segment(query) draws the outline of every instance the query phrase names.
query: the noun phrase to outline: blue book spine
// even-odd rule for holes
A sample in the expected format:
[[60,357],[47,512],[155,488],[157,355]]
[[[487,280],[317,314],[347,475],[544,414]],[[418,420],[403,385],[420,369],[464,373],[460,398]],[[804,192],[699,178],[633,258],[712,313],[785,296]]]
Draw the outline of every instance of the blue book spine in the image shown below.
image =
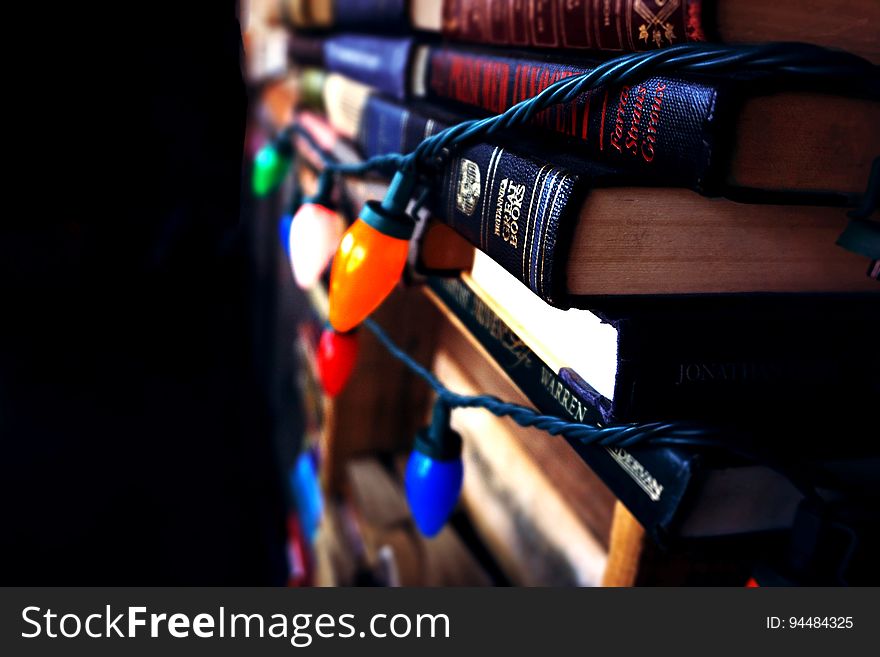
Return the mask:
[[446,166],[440,183],[429,201],[429,207],[438,217],[501,265],[548,303],[559,305],[564,303],[564,273],[569,232],[573,227],[584,191],[583,179],[576,173],[533,157],[522,157],[500,146],[478,144],[464,150]]
[[335,0],[335,27],[342,29],[362,30],[386,32],[401,30],[409,26],[406,0]]
[[447,124],[411,110],[397,103],[373,94],[367,101],[362,115],[360,127],[356,140],[366,158],[391,152],[407,153],[412,151],[426,138],[445,128]]
[[413,43],[412,39],[354,35],[345,34],[329,38],[324,45],[325,66],[329,71],[339,73],[370,86],[397,99],[405,99],[407,95],[407,74]]

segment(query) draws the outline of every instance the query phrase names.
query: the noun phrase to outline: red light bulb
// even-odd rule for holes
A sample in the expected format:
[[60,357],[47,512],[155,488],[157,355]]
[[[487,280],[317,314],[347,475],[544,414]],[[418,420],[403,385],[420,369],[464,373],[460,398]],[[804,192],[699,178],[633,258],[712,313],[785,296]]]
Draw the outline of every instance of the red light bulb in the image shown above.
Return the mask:
[[291,223],[288,241],[288,251],[295,280],[300,288],[308,289],[314,286],[329,263],[340,242],[343,232],[344,222],[338,214],[323,205],[312,202],[305,202],[297,211]]
[[356,332],[340,333],[327,326],[323,331],[319,341],[316,357],[318,372],[322,387],[328,396],[334,397],[342,391],[350,377],[356,363],[358,351],[358,340]]

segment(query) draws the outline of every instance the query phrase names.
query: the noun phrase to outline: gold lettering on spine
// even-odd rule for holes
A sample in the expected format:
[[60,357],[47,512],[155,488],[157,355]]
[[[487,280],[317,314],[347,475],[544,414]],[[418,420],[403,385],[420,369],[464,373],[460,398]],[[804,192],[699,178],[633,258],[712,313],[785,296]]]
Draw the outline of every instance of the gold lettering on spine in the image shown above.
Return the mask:
[[508,178],[504,178],[501,182],[497,196],[496,202],[494,224],[494,233],[497,237],[501,235],[501,224],[503,203],[504,196],[508,182]]
[[504,241],[515,248],[517,247],[521,209],[525,192],[525,185],[512,182],[508,182],[508,178],[502,181],[502,189],[499,195],[500,201],[504,193],[504,187],[507,191],[506,197],[503,197],[503,208],[502,213],[501,236]]
[[[657,7],[657,12],[652,11],[644,0],[634,0],[632,7],[628,12],[629,34],[630,49],[648,48],[652,45],[657,48],[673,44],[678,38],[675,32],[673,23],[668,20],[678,11],[682,0],[654,0],[653,4]],[[639,34],[638,39],[644,43],[636,45],[632,40],[631,20],[633,11],[645,21],[638,26]]]

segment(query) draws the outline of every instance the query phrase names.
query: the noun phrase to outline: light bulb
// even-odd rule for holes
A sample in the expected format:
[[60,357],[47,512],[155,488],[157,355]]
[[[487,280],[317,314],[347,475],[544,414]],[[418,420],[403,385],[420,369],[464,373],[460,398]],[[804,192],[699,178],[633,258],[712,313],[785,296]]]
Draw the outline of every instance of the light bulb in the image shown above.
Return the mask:
[[356,363],[358,351],[358,338],[356,332],[340,333],[329,327],[324,329],[320,338],[316,356],[319,378],[323,389],[328,396],[335,397],[343,390],[351,375]]
[[280,240],[286,255],[290,258],[290,249],[289,245],[290,235],[290,231],[292,220],[292,216],[286,212],[279,221],[279,225],[278,227]]
[[463,463],[461,457],[461,438],[457,433],[447,428],[440,442],[430,436],[430,430],[424,429],[419,432],[415,445],[407,464],[405,474],[405,488],[410,511],[417,526],[423,535],[431,537],[437,534],[446,523],[458,501],[463,479]]
[[412,233],[412,225],[387,213],[379,204],[371,201],[363,209],[360,216],[348,229],[342,238],[332,264],[329,295],[329,320],[333,327],[342,332],[350,330],[359,324],[377,308],[393,289],[400,278],[407,259],[408,240]]
[[318,530],[323,512],[323,505],[318,464],[318,455],[315,448],[306,448],[297,458],[289,476],[289,480],[300,521],[300,527],[308,543],[313,543]]
[[290,227],[287,243],[287,249],[296,282],[302,289],[309,289],[315,285],[330,262],[342,238],[345,223],[337,213],[318,203],[306,202],[297,210]]
[[277,187],[286,175],[292,159],[290,148],[283,145],[270,142],[261,148],[255,157],[252,178],[252,189],[255,195],[263,197]]

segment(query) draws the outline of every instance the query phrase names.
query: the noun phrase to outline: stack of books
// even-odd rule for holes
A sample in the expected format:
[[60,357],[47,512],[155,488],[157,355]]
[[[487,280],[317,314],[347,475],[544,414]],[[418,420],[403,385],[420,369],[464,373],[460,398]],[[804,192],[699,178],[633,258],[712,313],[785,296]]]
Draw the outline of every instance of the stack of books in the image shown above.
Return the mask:
[[[880,77],[845,86],[830,80],[814,88],[766,84],[734,73],[722,76],[654,76],[617,88],[600,88],[538,113],[528,126],[452,151],[427,199],[407,281],[422,285],[448,325],[432,347],[438,371],[453,386],[481,383],[476,392],[499,394],[510,386],[542,412],[592,424],[688,420],[728,428],[745,444],[773,457],[774,467],[731,453],[680,447],[599,448],[572,443],[558,459],[586,463],[609,491],[596,499],[619,501],[654,541],[669,546],[681,541],[790,530],[804,514],[803,489],[790,481],[793,470],[829,504],[862,509],[876,502],[879,452],[868,431],[878,389],[880,295],[876,257],[854,253],[835,244],[849,222],[848,211],[863,202],[880,149]],[[266,20],[285,27],[297,120],[336,160],[354,162],[387,152],[410,153],[423,139],[462,120],[495,114],[621,51],[649,50],[692,41],[754,42],[794,40],[845,50],[880,63],[880,43],[864,26],[880,21],[880,6],[871,0],[810,2],[799,0],[625,0],[621,2],[534,0],[287,0],[275,3]],[[501,439],[467,426],[471,412],[453,415],[475,466],[465,478],[465,504],[491,545],[494,524],[478,520],[489,477],[504,477],[503,464],[487,475],[488,442]],[[381,198],[386,180],[348,179],[336,202],[351,221],[364,199]],[[301,139],[298,177],[307,188],[324,161]],[[603,564],[612,535],[609,502],[592,528]],[[454,333],[467,336],[470,356],[452,346]],[[581,581],[601,578],[581,564]]]

